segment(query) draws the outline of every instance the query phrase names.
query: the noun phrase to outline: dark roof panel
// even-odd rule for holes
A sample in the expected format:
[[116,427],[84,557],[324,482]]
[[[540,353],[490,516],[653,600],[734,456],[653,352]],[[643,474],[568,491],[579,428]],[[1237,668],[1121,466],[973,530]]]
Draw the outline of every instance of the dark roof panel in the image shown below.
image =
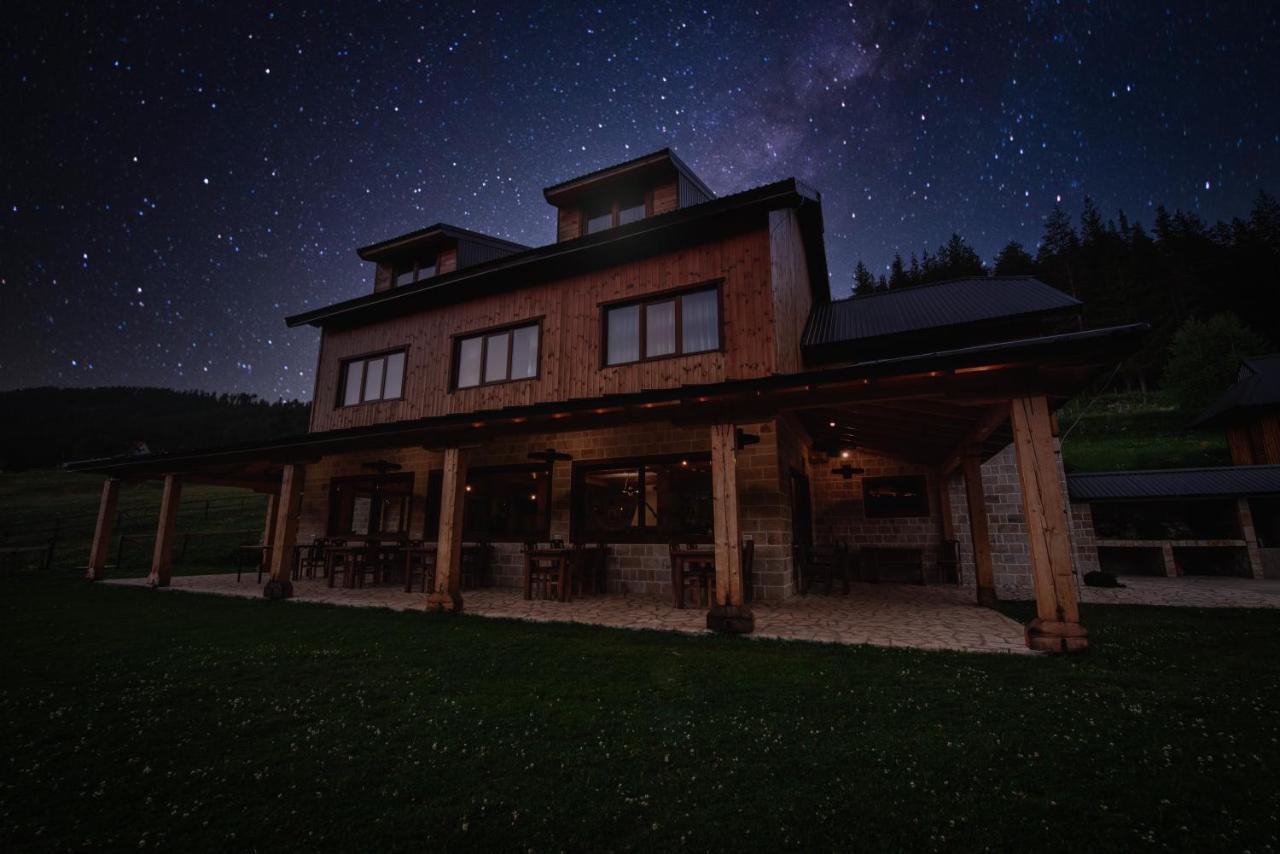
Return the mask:
[[1079,310],[1081,303],[1055,288],[1030,277],[972,277],[892,290],[828,303],[815,305],[805,331],[803,345],[807,347],[867,340],[906,333],[1031,315]]
[[457,241],[469,241],[489,247],[499,254],[511,254],[528,250],[528,246],[445,223],[437,223],[418,230],[356,249],[358,256],[364,260],[378,260],[385,256],[436,237],[448,238]]
[[1244,466],[1072,474],[1067,476],[1068,490],[1072,501],[1122,500],[1206,497],[1225,497],[1243,495],[1280,494],[1280,466]]
[[550,201],[570,190],[574,190],[583,185],[650,166],[668,164],[675,172],[693,184],[707,200],[716,198],[715,193],[669,148],[664,148],[621,163],[612,164],[585,174],[577,176],[544,188],[544,197]]
[[1280,353],[1255,357],[1244,360],[1236,382],[1211,406],[1195,421],[1193,426],[1219,426],[1229,423],[1250,410],[1280,406]]

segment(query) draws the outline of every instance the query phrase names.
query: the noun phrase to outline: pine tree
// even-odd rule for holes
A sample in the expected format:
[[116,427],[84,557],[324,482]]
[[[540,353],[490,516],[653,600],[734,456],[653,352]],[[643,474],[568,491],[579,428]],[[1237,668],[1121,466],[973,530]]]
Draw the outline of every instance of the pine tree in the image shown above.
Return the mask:
[[876,281],[874,275],[870,273],[863,262],[859,260],[856,266],[854,274],[853,296],[864,296],[873,293],[876,288]]
[[1000,250],[995,259],[994,266],[994,276],[1010,276],[1031,275],[1035,274],[1035,260],[1018,241],[1011,241]]
[[903,260],[900,254],[895,253],[890,268],[887,284],[887,288],[897,288],[907,286],[909,283],[908,275],[904,266]]

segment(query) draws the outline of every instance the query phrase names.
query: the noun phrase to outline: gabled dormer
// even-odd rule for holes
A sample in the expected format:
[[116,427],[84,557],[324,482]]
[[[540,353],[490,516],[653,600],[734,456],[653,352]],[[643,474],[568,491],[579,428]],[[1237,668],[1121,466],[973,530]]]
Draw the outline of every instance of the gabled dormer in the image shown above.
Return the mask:
[[545,188],[544,197],[558,209],[557,226],[557,242],[566,241],[711,200],[715,194],[668,148]]
[[408,285],[508,255],[524,251],[529,247],[447,224],[439,223],[420,230],[358,249],[360,259],[375,262],[374,292]]

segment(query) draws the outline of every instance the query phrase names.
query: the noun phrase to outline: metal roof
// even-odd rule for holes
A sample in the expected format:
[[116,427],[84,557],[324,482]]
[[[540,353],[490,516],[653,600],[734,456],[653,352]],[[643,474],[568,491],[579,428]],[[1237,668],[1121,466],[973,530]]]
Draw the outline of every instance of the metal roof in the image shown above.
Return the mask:
[[1221,425],[1231,422],[1245,410],[1280,406],[1280,353],[1244,359],[1237,380],[1227,391],[1194,422],[1195,427]]
[[575,185],[593,181],[655,163],[669,162],[676,172],[683,175],[693,183],[710,199],[716,198],[716,194],[680,159],[669,146],[657,151],[642,155],[624,162],[612,164],[590,172],[565,180],[544,188],[543,192],[548,201],[553,196]]
[[885,291],[814,306],[804,333],[803,343],[806,347],[865,340],[911,332],[1055,312],[1078,310],[1082,303],[1033,277],[971,277]]
[[1083,501],[1209,497],[1225,497],[1245,495],[1280,494],[1280,465],[1242,466],[1071,474],[1066,477],[1071,501]]
[[522,252],[531,248],[529,246],[449,224],[440,222],[412,232],[361,247],[356,250],[359,257],[364,260],[372,260],[387,251],[397,249],[404,245],[417,242],[422,239],[437,235],[458,240],[470,240],[490,245],[508,253]]

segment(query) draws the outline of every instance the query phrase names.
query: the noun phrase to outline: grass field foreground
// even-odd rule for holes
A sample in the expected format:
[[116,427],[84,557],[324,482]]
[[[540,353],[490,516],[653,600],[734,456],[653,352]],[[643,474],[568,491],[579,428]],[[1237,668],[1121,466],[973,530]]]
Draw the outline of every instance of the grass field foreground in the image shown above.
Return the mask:
[[1090,607],[1085,615],[1097,648],[1081,657],[1005,657],[648,633],[213,597],[96,585],[81,580],[17,578],[0,592],[0,632],[7,660],[0,698],[4,763],[0,772],[0,846],[7,850],[112,849],[228,850],[549,849],[803,849],[1266,850],[1278,846],[1276,776],[1280,761],[1280,613]]

